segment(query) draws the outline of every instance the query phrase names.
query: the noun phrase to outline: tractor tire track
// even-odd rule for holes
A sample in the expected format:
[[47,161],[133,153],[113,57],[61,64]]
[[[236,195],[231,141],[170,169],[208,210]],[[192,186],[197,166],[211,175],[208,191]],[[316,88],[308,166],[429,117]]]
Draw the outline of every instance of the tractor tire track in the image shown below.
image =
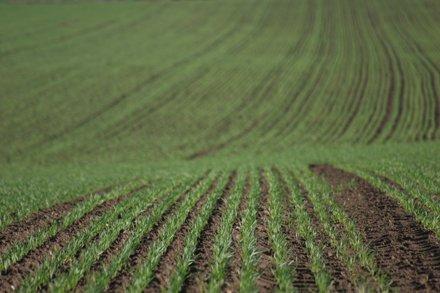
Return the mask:
[[366,241],[374,252],[378,266],[392,278],[391,286],[399,290],[406,291],[422,290],[433,291],[440,291],[440,241],[435,237],[434,233],[423,228],[417,221],[392,199],[360,177],[329,165],[313,165],[310,170],[322,177],[334,188],[343,189],[335,194],[335,199],[355,222]]

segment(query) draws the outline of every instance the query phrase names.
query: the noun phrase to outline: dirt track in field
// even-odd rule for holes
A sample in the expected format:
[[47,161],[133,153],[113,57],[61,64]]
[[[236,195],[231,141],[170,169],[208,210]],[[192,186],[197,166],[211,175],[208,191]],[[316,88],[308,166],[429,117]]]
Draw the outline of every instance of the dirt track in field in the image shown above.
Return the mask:
[[335,190],[335,199],[355,222],[359,230],[374,253],[379,266],[392,280],[391,286],[404,291],[425,290],[440,291],[440,242],[431,231],[425,229],[393,199],[364,180],[356,175],[328,165],[312,165],[311,170],[326,179]]

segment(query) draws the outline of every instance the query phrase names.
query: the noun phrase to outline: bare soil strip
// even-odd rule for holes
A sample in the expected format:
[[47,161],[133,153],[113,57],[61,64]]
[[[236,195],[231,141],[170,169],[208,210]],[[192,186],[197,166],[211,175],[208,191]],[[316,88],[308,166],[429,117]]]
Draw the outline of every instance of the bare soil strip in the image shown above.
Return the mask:
[[260,253],[258,264],[258,270],[260,274],[257,279],[257,287],[259,292],[271,292],[275,290],[277,283],[273,273],[275,269],[275,265],[273,257],[274,253],[271,247],[271,242],[269,238],[268,228],[269,212],[268,208],[269,198],[269,185],[264,175],[264,171],[260,168],[259,185],[260,183],[261,197],[259,207],[257,214],[257,225],[256,229],[257,241],[257,248]]
[[25,277],[35,271],[42,263],[45,259],[55,251],[59,250],[66,246],[76,235],[86,228],[94,219],[99,217],[112,208],[138,191],[148,186],[144,184],[129,192],[114,199],[103,202],[66,229],[58,232],[55,236],[49,239],[42,245],[29,253],[19,261],[11,265],[0,277],[0,292],[11,290],[11,288],[17,288]]
[[170,246],[169,245],[164,255],[162,255],[160,262],[153,279],[146,290],[148,292],[158,292],[166,287],[176,266],[178,257],[183,251],[186,237],[192,228],[193,224],[198,216],[198,213],[203,207],[217,186],[218,182],[218,178],[211,183],[211,185],[202,197],[197,202],[195,206],[188,215],[184,223],[176,234],[174,239]]
[[300,290],[308,290],[317,291],[317,287],[315,281],[313,272],[311,270],[311,266],[304,239],[300,238],[294,229],[292,219],[291,221],[294,208],[289,199],[290,191],[279,170],[275,166],[272,169],[278,180],[281,184],[284,196],[283,201],[285,208],[283,217],[284,223],[282,228],[288,242],[289,246],[290,261],[294,262],[295,272],[296,270],[295,278],[293,285]]
[[335,199],[345,210],[350,217],[354,219],[361,233],[369,245],[374,251],[378,265],[392,278],[391,286],[403,291],[424,290],[440,291],[440,242],[431,231],[424,229],[417,221],[392,199],[383,192],[377,189],[363,179],[354,174],[341,170],[329,165],[311,165],[310,169],[318,175],[322,176],[331,184],[333,188],[341,190],[335,194]]
[[91,196],[96,195],[101,195],[109,192],[114,186],[109,186],[97,190],[91,193],[77,197],[69,202],[59,203],[51,207],[33,213],[21,221],[13,223],[6,227],[0,234],[0,254],[3,253],[11,247],[15,243],[23,241],[37,231],[45,228],[55,221],[60,219],[67,214],[79,203],[84,201]]
[[229,264],[228,265],[226,278],[225,283],[222,289],[227,292],[239,292],[240,283],[240,275],[243,261],[241,252],[240,241],[241,233],[240,228],[241,220],[241,216],[244,215],[245,211],[248,207],[249,195],[251,188],[249,175],[246,180],[242,198],[240,203],[238,212],[237,217],[233,226],[232,237],[232,256]]
[[205,228],[200,235],[195,253],[194,262],[191,266],[189,271],[189,275],[183,286],[183,291],[192,292],[203,291],[203,285],[207,283],[210,275],[210,265],[213,257],[213,253],[212,249],[214,245],[214,241],[221,223],[223,215],[226,213],[228,200],[236,183],[237,172],[235,171],[230,174],[227,185],[225,187],[211,215]]
[[[132,280],[132,269],[140,265],[144,260],[147,255],[151,245],[158,237],[161,230],[164,229],[164,225],[169,217],[174,214],[183,201],[199,184],[208,175],[209,171],[201,177],[187,190],[180,196],[176,202],[172,204],[170,208],[165,212],[157,223],[153,227],[150,232],[143,237],[138,247],[135,251],[130,257],[127,263],[119,273],[110,283],[108,290],[110,292],[119,292],[128,286]],[[215,185],[213,182],[209,189],[210,191],[214,189]],[[124,243],[122,243],[122,247],[128,239],[123,239]],[[117,253],[116,251],[113,253]]]

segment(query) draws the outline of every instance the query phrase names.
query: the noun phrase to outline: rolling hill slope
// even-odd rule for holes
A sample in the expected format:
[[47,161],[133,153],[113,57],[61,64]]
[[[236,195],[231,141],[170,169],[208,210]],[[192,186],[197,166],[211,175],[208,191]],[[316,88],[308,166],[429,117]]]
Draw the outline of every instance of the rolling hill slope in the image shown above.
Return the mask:
[[357,290],[440,290],[440,2],[430,0],[348,1],[299,0],[227,1],[122,1],[118,2],[24,1],[0,2],[0,227],[0,292],[17,290],[82,291],[94,292],[111,291],[239,291],[243,292]]

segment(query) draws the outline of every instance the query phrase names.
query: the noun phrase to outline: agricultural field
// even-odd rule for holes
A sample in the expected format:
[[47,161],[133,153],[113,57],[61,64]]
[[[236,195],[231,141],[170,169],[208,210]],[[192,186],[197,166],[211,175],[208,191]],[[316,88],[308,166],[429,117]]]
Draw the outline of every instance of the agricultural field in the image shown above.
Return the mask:
[[278,0],[136,1],[0,0],[0,292],[164,292],[304,292],[355,291],[440,292],[440,0]]

